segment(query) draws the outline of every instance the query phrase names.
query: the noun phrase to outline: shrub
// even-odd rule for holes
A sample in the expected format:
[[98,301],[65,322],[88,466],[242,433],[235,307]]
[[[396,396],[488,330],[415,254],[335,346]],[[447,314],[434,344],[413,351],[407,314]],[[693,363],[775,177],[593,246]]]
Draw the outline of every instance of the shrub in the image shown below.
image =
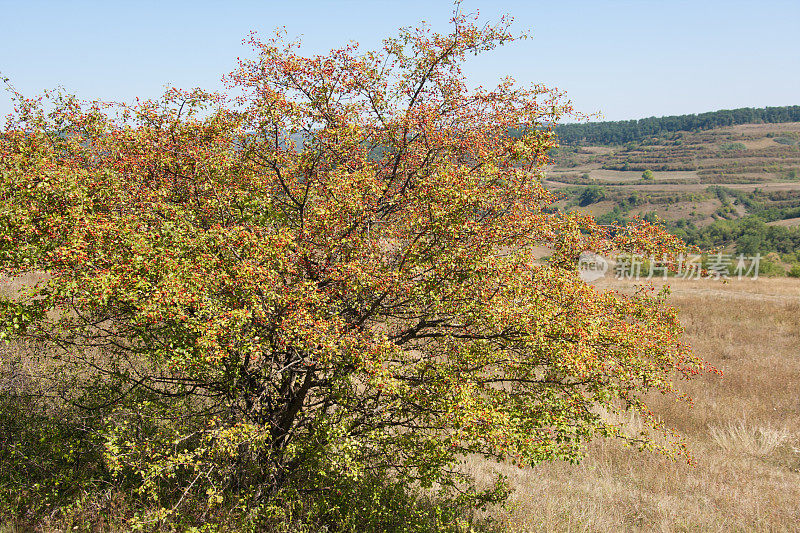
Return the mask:
[[768,277],[781,277],[787,275],[787,273],[783,266],[778,263],[766,258],[761,258],[759,263],[758,274],[759,276]]
[[747,148],[745,144],[740,142],[731,142],[729,143],[724,143],[720,145],[720,149],[724,151],[745,151]]
[[578,198],[579,205],[584,207],[601,201],[606,198],[606,190],[597,185],[590,185],[582,191]]
[[[312,59],[298,55],[294,43],[253,38],[257,54],[229,77],[238,100],[198,90],[170,90],[162,99],[131,105],[84,104],[70,97],[55,101],[49,112],[34,99],[18,99],[20,113],[0,138],[0,275],[42,274],[40,282],[0,299],[1,337],[36,343],[61,402],[84,414],[62,421],[58,411],[32,406],[42,418],[53,417],[54,439],[87,442],[97,471],[69,486],[57,485],[59,507],[96,482],[129,499],[127,528],[182,529],[228,520],[255,523],[251,512],[282,522],[299,520],[310,527],[354,528],[363,501],[381,500],[371,521],[380,530],[415,512],[422,524],[454,528],[449,512],[503,500],[503,479],[484,490],[458,471],[458,462],[469,453],[523,465],[555,460],[577,461],[591,438],[613,436],[672,455],[686,455],[685,445],[647,409],[648,391],[680,395],[674,380],[708,368],[680,339],[682,328],[664,293],[645,289],[631,296],[598,291],[581,280],[577,260],[584,250],[677,257],[686,247],[658,227],[644,221],[610,233],[584,214],[553,212],[554,199],[535,178],[556,140],[547,125],[557,121],[567,106],[541,87],[468,90],[459,67],[468,55],[487,51],[514,38],[505,25],[479,25],[458,14],[449,36],[407,29],[376,53],[360,53],[354,45]],[[597,412],[639,412],[646,430],[632,439]],[[31,478],[15,478],[7,484],[13,494],[31,495]],[[546,266],[532,260],[530,250],[538,244],[553,250]],[[56,461],[47,471],[71,468]]]

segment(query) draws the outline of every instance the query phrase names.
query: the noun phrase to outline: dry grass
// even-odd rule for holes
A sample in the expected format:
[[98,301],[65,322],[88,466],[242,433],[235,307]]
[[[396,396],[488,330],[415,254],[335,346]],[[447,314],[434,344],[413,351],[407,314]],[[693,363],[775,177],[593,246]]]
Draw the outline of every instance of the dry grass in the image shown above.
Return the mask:
[[695,400],[694,408],[662,397],[652,398],[656,413],[686,436],[696,460],[695,466],[632,450],[614,442],[593,442],[584,461],[577,465],[558,463],[523,469],[472,459],[467,466],[481,477],[499,471],[507,475],[515,488],[512,508],[498,516],[514,531],[800,531],[800,280],[773,279],[753,281],[733,281],[726,285],[711,281],[672,281],[674,303],[682,310],[687,336],[699,353],[725,373],[723,378],[708,374],[683,385]]
[[796,217],[798,218],[793,218],[768,222],[767,221],[767,225],[780,226],[789,227],[800,226],[800,217]]
[[730,423],[725,427],[711,427],[710,432],[714,442],[727,451],[737,453],[745,453],[756,456],[765,457],[772,455],[780,447],[792,439],[793,434],[785,429],[776,429],[769,426],[765,427],[760,427],[746,424],[743,420],[736,424]]

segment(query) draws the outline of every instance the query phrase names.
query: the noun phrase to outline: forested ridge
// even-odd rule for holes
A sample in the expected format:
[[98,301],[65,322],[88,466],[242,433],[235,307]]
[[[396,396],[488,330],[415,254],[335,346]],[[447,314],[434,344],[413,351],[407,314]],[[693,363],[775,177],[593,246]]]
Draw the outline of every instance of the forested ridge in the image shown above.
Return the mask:
[[562,144],[619,144],[679,131],[707,130],[720,127],[752,123],[769,123],[800,122],[800,105],[790,106],[755,108],[743,108],[674,116],[652,117],[634,120],[562,124],[556,125],[555,130]]

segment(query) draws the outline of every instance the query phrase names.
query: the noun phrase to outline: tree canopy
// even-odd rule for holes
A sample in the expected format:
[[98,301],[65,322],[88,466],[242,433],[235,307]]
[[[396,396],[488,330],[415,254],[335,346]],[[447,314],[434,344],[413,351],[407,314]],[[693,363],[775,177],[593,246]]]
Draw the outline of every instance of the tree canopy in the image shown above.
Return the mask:
[[[580,279],[577,259],[584,250],[637,252],[670,257],[684,250],[679,240],[644,222],[612,235],[586,215],[551,211],[552,196],[540,185],[541,171],[556,140],[550,125],[570,109],[559,93],[541,86],[520,87],[508,78],[492,89],[469,89],[460,69],[468,55],[487,52],[514,39],[505,21],[489,26],[457,14],[450,34],[438,34],[425,27],[403,30],[377,51],[361,52],[355,44],[315,57],[300,56],[298,43],[252,37],[255,54],[227,78],[227,94],[171,89],[161,99],[128,104],[85,102],[66,96],[47,105],[19,97],[18,111],[0,137],[0,272],[7,277],[36,276],[37,281],[0,300],[3,337],[33,348],[42,359],[40,379],[55,384],[54,402],[72,406],[90,430],[83,435],[102,451],[98,474],[117,486],[136,486],[143,501],[157,502],[159,521],[204,516],[223,505],[249,510],[290,488],[333,495],[336,480],[372,477],[402,484],[462,491],[469,485],[456,466],[469,453],[526,465],[555,459],[578,460],[586,442],[596,436],[614,436],[668,453],[686,453],[682,441],[659,423],[643,401],[647,390],[679,395],[675,380],[707,369],[681,340],[682,327],[665,294],[645,287],[630,295],[596,289]],[[613,414],[628,410],[637,411],[650,431],[628,435]],[[472,501],[494,501],[504,494],[499,484]],[[6,351],[3,365],[16,364]]]

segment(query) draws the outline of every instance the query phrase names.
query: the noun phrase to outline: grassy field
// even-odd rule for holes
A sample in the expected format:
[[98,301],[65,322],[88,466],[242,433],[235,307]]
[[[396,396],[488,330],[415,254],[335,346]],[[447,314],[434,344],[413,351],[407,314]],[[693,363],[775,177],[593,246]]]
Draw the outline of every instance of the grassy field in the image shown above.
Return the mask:
[[[716,281],[671,281],[674,304],[681,310],[688,338],[696,351],[725,373],[723,377],[709,374],[682,385],[694,397],[694,406],[653,397],[656,412],[670,425],[686,435],[696,463],[692,465],[622,447],[613,441],[592,444],[584,461],[577,465],[554,463],[523,469],[473,460],[468,468],[487,477],[498,469],[508,476],[515,490],[510,511],[501,513],[501,520],[514,531],[800,531],[800,280],[761,279],[723,283]],[[624,290],[631,286],[615,280],[603,284]]]

